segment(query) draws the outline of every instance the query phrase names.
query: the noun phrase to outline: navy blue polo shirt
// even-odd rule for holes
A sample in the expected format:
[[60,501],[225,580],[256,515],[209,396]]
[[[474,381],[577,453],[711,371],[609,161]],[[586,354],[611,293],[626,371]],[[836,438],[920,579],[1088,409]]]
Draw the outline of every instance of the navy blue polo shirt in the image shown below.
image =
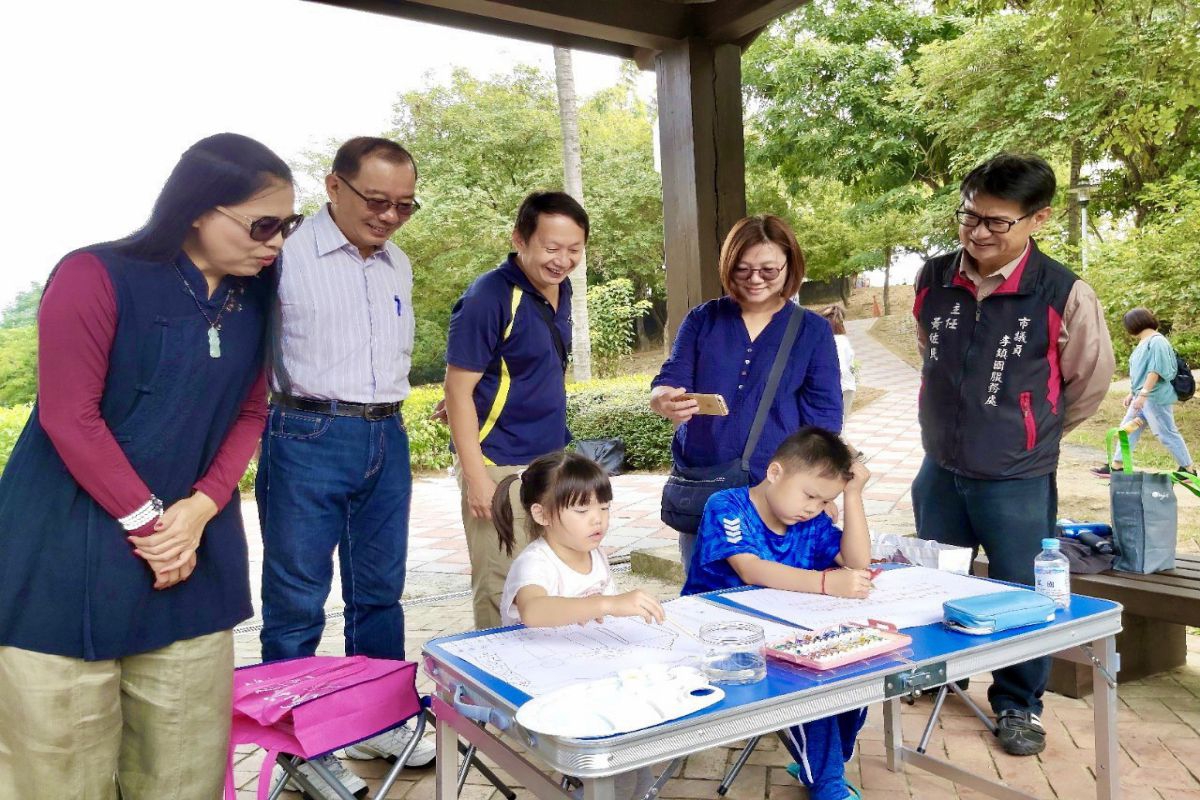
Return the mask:
[[571,440],[566,421],[565,369],[547,321],[552,317],[566,353],[570,352],[572,332],[571,307],[571,286],[568,280],[560,284],[557,312],[532,284],[517,264],[513,252],[503,264],[475,279],[455,305],[450,319],[446,358],[447,364],[467,371],[484,373],[473,394],[480,426],[481,446],[486,463],[503,466],[524,465],[543,455],[563,449]]

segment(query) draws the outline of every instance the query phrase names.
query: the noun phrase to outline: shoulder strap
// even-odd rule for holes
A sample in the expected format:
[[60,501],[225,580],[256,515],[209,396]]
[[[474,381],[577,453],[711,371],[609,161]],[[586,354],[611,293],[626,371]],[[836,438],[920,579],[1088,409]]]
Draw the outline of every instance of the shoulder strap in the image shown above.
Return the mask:
[[783,371],[797,336],[803,317],[803,312],[800,307],[793,305],[793,310],[771,368],[764,393],[760,401],[741,459],[743,470],[749,471],[749,462],[761,436],[770,408],[773,403]]

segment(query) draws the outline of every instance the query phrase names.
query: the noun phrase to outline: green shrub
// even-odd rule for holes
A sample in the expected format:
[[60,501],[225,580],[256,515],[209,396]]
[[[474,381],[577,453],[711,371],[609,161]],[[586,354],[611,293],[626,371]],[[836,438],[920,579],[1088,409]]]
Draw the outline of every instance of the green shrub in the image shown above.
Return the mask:
[[0,471],[6,465],[12,449],[25,426],[32,406],[25,404],[6,408],[0,408]]
[[254,492],[258,468],[258,458],[256,457],[251,459],[243,476],[239,481],[238,486],[239,492],[245,494]]
[[412,467],[414,471],[427,471],[444,470],[452,464],[453,459],[450,449],[450,434],[448,426],[440,422],[429,419],[436,405],[443,398],[443,387],[439,383],[415,387],[404,404],[404,418],[409,437]]
[[15,406],[34,402],[37,390],[37,335],[36,328],[31,326],[0,329],[0,406]]
[[[620,438],[625,442],[630,468],[643,470],[659,469],[670,465],[670,447],[673,429],[670,423],[650,411],[648,404],[650,375],[634,375],[620,378],[596,380],[568,385],[568,425],[576,438]],[[442,386],[434,384],[415,388],[405,404],[405,420],[409,435],[413,470],[417,472],[443,470],[452,464],[449,428],[428,418],[443,395]]]
[[626,278],[617,278],[606,283],[588,286],[587,299],[592,360],[600,374],[610,375],[621,358],[631,354],[636,337],[635,321],[651,311],[651,303],[645,299],[637,299],[633,282]]
[[648,401],[651,375],[633,375],[619,378],[594,380],[568,386],[568,424],[576,439],[617,438],[624,441],[629,468],[641,470],[655,470],[670,466],[673,425],[650,410]]

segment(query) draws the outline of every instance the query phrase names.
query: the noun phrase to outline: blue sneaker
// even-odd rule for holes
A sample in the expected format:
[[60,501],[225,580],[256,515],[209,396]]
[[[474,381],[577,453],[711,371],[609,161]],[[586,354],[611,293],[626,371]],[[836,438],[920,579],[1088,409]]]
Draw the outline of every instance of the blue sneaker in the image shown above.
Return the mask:
[[[844,782],[849,792],[843,800],[862,800],[862,795],[859,789],[847,781]],[[800,766],[797,762],[792,762],[785,768],[789,775],[799,780],[800,770]]]

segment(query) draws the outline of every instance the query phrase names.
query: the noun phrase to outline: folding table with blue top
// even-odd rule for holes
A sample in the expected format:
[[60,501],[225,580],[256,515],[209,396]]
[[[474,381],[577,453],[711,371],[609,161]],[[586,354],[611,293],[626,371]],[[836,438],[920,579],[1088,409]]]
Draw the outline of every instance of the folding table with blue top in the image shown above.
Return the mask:
[[[924,753],[933,720],[918,748],[904,745],[900,720],[900,700],[936,691],[954,681],[1050,654],[1093,666],[1097,799],[1118,799],[1115,673],[1119,670],[1114,637],[1122,629],[1120,604],[1073,594],[1069,609],[1058,611],[1054,622],[982,636],[953,632],[938,624],[906,628],[913,645],[898,655],[885,655],[823,673],[769,660],[766,679],[750,685],[723,685],[724,699],[694,714],[635,732],[600,738],[575,739],[543,735],[524,729],[515,719],[517,709],[531,697],[504,681],[447,651],[445,645],[462,639],[495,635],[497,630],[472,632],[430,640],[424,650],[424,668],[435,683],[432,701],[437,723],[437,800],[450,800],[458,794],[459,736],[488,756],[536,797],[548,800],[570,798],[563,786],[546,775],[547,770],[581,779],[584,800],[630,800],[615,797],[613,776],[645,766],[671,762],[657,786],[664,783],[680,760],[690,754],[767,734],[803,722],[883,702],[887,764],[892,771],[902,771],[906,763],[1001,800],[1029,799],[1033,797]],[[715,602],[729,604],[728,595],[750,587],[702,595]],[[945,696],[941,691],[934,714]]]

